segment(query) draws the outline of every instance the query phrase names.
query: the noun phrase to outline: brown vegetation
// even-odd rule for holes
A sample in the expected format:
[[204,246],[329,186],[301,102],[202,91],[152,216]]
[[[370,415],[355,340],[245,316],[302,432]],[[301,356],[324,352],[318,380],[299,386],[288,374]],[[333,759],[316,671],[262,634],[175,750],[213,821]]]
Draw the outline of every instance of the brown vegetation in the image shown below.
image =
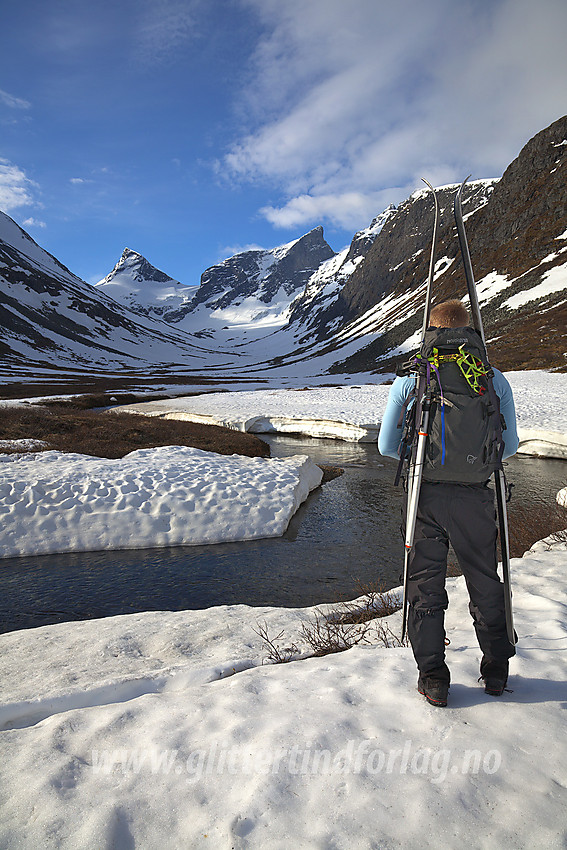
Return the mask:
[[316,608],[312,617],[302,623],[298,639],[304,646],[303,650],[298,643],[288,641],[283,630],[276,635],[270,635],[267,624],[259,622],[253,631],[260,637],[267,652],[266,661],[273,664],[286,663],[306,657],[320,657],[345,651],[355,646],[363,644],[380,645],[388,648],[407,645],[407,638],[403,639],[392,630],[387,622],[379,622],[400,609],[400,602],[396,593],[368,586],[362,588],[364,596],[356,602],[337,602],[336,609],[326,614]]
[[50,449],[67,452],[75,452],[99,457],[118,458],[138,449],[170,445],[188,446],[225,455],[236,454],[252,457],[270,457],[270,448],[266,443],[252,434],[235,431],[224,427],[122,413],[98,412],[91,410],[76,410],[60,404],[53,404],[47,407],[33,405],[3,408],[0,412],[0,440],[33,439],[45,441]]

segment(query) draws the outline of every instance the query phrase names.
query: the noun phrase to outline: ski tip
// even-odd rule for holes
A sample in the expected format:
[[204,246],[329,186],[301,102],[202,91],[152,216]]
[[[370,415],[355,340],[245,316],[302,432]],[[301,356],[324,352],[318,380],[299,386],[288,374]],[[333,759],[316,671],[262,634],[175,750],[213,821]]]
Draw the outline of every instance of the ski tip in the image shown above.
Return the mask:
[[431,183],[426,179],[422,177],[421,179],[431,190],[431,191],[435,192],[435,190]]
[[467,183],[471,176],[471,174],[470,174],[462,181],[456,195],[460,196],[465,185]]

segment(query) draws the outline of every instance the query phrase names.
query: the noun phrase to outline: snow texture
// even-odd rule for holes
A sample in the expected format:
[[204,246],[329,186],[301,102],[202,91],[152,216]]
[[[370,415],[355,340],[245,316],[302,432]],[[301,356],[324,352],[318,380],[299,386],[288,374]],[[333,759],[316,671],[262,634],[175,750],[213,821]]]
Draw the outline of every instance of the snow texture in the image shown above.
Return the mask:
[[203,544],[279,536],[283,534],[292,516],[311,490],[320,484],[323,473],[307,456],[282,459],[248,458],[236,455],[228,457],[187,447],[161,447],[135,451],[121,459],[105,459],[52,451],[23,455],[0,455],[0,556],[5,557],[73,551],[161,547],[184,544]]
[[[284,640],[300,640],[301,623],[314,618],[314,610],[225,606],[201,611],[144,613],[46,627],[0,635],[0,674],[4,689],[0,705],[0,846],[25,850],[54,846],[62,850],[196,848],[271,850],[278,848],[452,848],[470,846],[491,850],[559,850],[566,842],[567,773],[563,749],[567,635],[567,610],[565,605],[566,545],[540,542],[521,559],[512,559],[515,616],[519,640],[506,693],[498,698],[487,696],[477,682],[480,656],[470,618],[464,579],[448,578],[447,659],[453,675],[448,709],[433,708],[417,693],[415,665],[409,648],[359,646],[337,655],[299,660],[285,665],[262,664],[266,650],[255,631],[262,622],[273,636],[284,630]],[[391,628],[399,631],[400,613],[387,618]]]

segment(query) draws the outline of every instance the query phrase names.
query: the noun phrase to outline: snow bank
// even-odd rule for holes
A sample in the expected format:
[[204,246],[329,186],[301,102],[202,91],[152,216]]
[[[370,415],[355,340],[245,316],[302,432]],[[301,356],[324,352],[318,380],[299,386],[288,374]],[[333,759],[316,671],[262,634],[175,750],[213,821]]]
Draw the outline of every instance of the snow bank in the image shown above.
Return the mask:
[[33,439],[15,439],[13,440],[0,440],[0,452],[5,451],[21,452],[22,453],[37,451],[48,447],[48,443],[44,441]]
[[[217,424],[237,430],[259,433],[271,432],[304,434],[313,437],[325,437],[362,442],[372,442],[376,440],[389,392],[389,385],[368,384],[364,386],[332,387],[298,390],[261,390],[249,392],[218,393],[120,406],[116,410],[161,417]],[[533,371],[506,373],[515,396],[520,441],[519,454],[567,459],[567,374]]]
[[[447,659],[453,675],[448,709],[433,708],[416,692],[416,668],[409,649],[360,646],[342,654],[276,666],[261,664],[265,651],[254,629],[265,621],[272,636],[284,629],[283,641],[297,639],[301,625],[314,611],[233,606],[186,612],[135,614],[87,622],[62,624],[0,635],[0,808],[0,846],[27,849],[52,846],[72,850],[181,847],[248,848],[436,848],[480,845],[486,850],[564,847],[567,776],[563,749],[567,635],[565,596],[567,546],[542,542],[511,564],[519,654],[512,660],[509,690],[501,698],[488,697],[477,683],[480,656],[468,610],[468,598],[463,578],[448,579]],[[399,629],[400,613],[388,619],[392,629]]]
[[567,374],[551,373],[543,371],[505,373],[513,389],[517,415],[519,444],[518,454],[563,459],[567,459],[567,405],[565,401],[567,393]]
[[386,404],[389,386],[372,384],[358,387],[331,387],[296,390],[270,390],[246,392],[212,393],[206,395],[120,406],[114,410],[161,417],[217,424],[237,430],[255,433],[297,433],[318,438],[332,438],[358,442],[376,442],[380,419]]
[[531,456],[561,459],[567,460],[567,434],[554,431],[548,431],[541,429],[518,428],[519,443],[518,454],[522,454]]
[[307,456],[299,456],[283,459],[246,458],[238,455],[224,456],[187,447],[161,447],[134,451],[122,459],[112,460],[51,451],[29,455],[0,455],[0,555],[4,557],[61,552],[156,547],[185,544],[213,543],[283,535],[292,516],[311,490],[320,484],[323,473]]

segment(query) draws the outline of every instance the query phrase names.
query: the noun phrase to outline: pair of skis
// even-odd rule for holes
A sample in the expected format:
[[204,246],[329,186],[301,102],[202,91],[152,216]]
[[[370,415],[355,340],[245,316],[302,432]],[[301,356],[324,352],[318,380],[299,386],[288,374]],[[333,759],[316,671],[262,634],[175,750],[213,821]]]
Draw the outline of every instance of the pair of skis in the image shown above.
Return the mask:
[[[423,377],[418,376],[416,423],[418,427],[417,438],[412,448],[408,477],[404,566],[402,639],[405,638],[407,627],[407,592],[409,561],[413,547],[418,505],[429,425],[431,401],[430,390],[425,384]],[[509,641],[513,645],[517,642],[513,622],[508,527],[506,504],[506,482],[501,469],[495,469],[494,474],[503,582],[504,586],[506,627]],[[463,189],[470,177],[466,177],[456,194],[454,204],[454,214],[469,296],[473,324],[485,345],[484,332],[470,254],[463,219],[461,201]],[[435,215],[424,313],[421,337],[422,343],[429,323],[436,251],[439,223],[439,209],[438,198],[432,185],[424,179],[434,196]]]

